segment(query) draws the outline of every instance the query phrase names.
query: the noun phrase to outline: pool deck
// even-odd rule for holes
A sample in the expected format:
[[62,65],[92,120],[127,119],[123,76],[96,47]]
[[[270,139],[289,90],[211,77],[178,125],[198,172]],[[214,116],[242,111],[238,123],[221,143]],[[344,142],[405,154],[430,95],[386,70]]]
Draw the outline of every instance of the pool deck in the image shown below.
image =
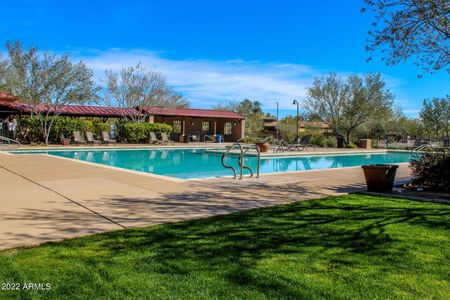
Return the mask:
[[[0,152],[0,249],[22,246],[30,246],[45,242],[126,228],[146,226],[229,213],[236,211],[323,197],[357,191],[364,189],[364,178],[360,167],[270,174],[264,175],[259,178],[246,178],[241,181],[228,178],[180,181],[136,172],[129,172],[106,167],[43,155],[13,155]],[[397,179],[407,179],[411,175],[407,164],[400,164]],[[348,153],[356,150],[347,148],[339,153]],[[210,147],[218,144],[206,144]]]

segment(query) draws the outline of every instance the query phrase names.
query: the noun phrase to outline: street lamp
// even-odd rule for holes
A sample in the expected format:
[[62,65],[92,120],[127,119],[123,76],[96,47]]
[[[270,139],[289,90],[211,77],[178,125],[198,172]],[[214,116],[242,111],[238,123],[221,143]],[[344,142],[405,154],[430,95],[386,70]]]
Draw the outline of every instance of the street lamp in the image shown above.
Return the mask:
[[279,140],[279,128],[278,130],[279,122],[279,103],[278,101],[274,102],[276,103],[276,123],[277,121],[276,126],[277,140]]
[[297,112],[296,119],[297,125],[296,129],[297,127],[296,136],[296,140],[298,140],[299,126],[299,103],[295,98],[292,104],[295,105],[296,103],[297,107]]

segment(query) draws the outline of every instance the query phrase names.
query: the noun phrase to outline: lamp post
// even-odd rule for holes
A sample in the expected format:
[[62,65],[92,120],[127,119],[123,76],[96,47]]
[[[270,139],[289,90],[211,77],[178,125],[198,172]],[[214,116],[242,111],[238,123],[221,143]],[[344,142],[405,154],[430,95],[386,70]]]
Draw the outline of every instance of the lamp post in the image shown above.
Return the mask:
[[297,111],[296,120],[297,125],[296,128],[297,128],[296,135],[296,140],[298,140],[299,128],[299,103],[295,98],[292,104],[295,105],[296,103],[297,107]]
[[279,131],[278,127],[279,123],[279,103],[278,101],[274,102],[276,103],[276,128],[277,140],[279,140]]

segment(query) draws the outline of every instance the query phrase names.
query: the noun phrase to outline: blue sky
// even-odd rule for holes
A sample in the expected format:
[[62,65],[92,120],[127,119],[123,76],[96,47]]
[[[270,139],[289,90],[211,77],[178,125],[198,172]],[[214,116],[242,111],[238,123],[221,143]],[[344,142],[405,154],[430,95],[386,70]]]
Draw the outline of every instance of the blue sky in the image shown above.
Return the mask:
[[424,98],[449,94],[450,76],[445,71],[419,79],[415,76],[421,71],[410,63],[389,67],[383,65],[378,53],[374,53],[374,60],[367,64],[364,44],[372,19],[370,13],[361,14],[362,0],[325,1],[253,0],[202,1],[198,0],[134,1],[35,1],[1,0],[0,41],[3,47],[5,41],[19,39],[28,44],[38,45],[42,49],[58,53],[69,52],[75,60],[82,59],[95,71],[96,76],[100,81],[106,68],[113,69],[142,62],[149,67],[155,67],[165,74],[170,84],[185,95],[193,107],[209,108],[220,102],[237,101],[247,98],[262,101],[265,111],[274,112],[274,101],[280,101],[281,115],[296,113],[292,98],[304,99],[305,89],[315,77],[324,75],[331,71],[336,72],[345,76],[352,73],[381,72],[391,90],[395,93],[397,101],[407,115],[416,116]]

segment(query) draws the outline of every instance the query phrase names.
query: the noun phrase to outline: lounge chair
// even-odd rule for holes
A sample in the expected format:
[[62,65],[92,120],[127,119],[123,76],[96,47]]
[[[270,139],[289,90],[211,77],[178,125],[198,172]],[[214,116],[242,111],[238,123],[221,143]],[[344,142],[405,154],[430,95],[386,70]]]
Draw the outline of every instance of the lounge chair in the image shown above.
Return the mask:
[[82,138],[80,132],[78,131],[73,131],[73,142],[76,144],[86,144],[86,140]]
[[106,131],[102,131],[101,139],[102,143],[107,144],[112,144],[116,143],[116,140],[115,139],[111,139],[109,133]]
[[279,142],[278,146],[275,148],[274,149],[274,153],[278,153],[280,152],[282,153],[287,150],[290,150],[290,145],[286,140],[282,139]]
[[158,139],[155,132],[150,132],[150,143],[153,144],[162,144],[162,141]]
[[169,136],[168,138],[167,133],[163,132],[161,132],[161,134],[162,142],[165,144],[171,143],[169,144],[173,145],[174,143],[174,141],[169,139]]
[[94,139],[93,133],[89,131],[86,131],[86,135],[87,141],[89,144],[100,144],[101,142],[101,141]]
[[296,142],[297,143],[291,144],[289,145],[289,149],[293,151],[298,151],[308,150],[308,146],[312,146],[314,149],[315,152],[315,145],[311,143],[311,141],[312,135],[306,135]]
[[205,133],[203,140],[204,138],[204,142],[215,142],[216,140],[213,136],[209,135],[206,135]]
[[197,135],[191,135],[190,138],[191,142],[200,142],[199,136]]

